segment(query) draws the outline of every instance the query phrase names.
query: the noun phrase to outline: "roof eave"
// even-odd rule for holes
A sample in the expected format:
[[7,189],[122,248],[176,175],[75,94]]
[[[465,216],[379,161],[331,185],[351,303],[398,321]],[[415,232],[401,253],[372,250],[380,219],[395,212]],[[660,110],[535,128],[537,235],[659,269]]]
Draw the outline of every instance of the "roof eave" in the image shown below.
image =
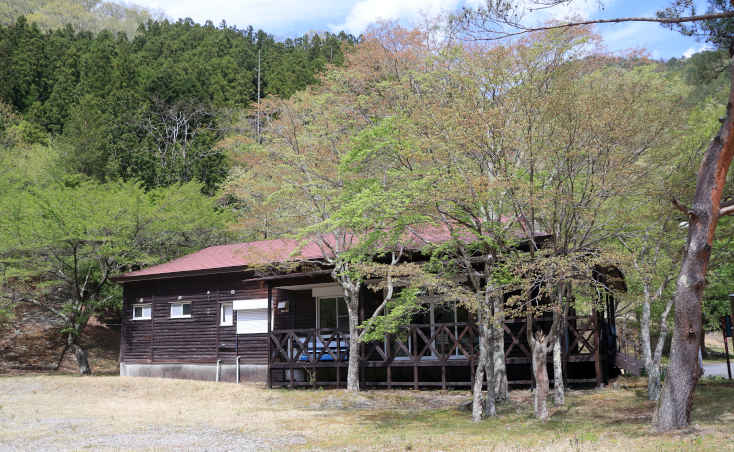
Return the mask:
[[122,284],[139,281],[144,281],[160,279],[169,279],[196,276],[202,276],[219,274],[243,272],[251,268],[245,266],[232,266],[226,267],[208,269],[194,270],[175,272],[160,273],[143,275],[133,275],[127,276],[124,274],[115,276],[110,279],[113,281]]

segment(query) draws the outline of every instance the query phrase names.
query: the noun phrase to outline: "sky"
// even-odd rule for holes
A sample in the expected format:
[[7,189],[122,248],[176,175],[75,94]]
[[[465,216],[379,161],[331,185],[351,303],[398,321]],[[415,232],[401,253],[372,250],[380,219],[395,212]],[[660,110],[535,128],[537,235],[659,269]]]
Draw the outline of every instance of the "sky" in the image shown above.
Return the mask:
[[[255,29],[261,29],[280,38],[299,36],[311,31],[346,31],[359,36],[370,24],[382,19],[395,20],[408,26],[425,16],[454,11],[463,6],[473,7],[482,4],[481,0],[240,0],[132,0],[137,4],[161,12],[171,19],[190,17],[201,24],[208,19],[218,25],[223,20],[242,29],[251,24]],[[658,59],[667,59],[673,57],[687,57],[708,47],[704,43],[664,28],[656,23],[632,23],[599,25],[596,31],[602,35],[606,46],[610,51],[621,52],[628,50],[646,50],[649,56]],[[541,21],[555,18],[560,19],[573,16],[588,18],[649,17],[654,16],[656,11],[669,5],[673,0],[575,0],[570,6],[547,10],[535,19]]]

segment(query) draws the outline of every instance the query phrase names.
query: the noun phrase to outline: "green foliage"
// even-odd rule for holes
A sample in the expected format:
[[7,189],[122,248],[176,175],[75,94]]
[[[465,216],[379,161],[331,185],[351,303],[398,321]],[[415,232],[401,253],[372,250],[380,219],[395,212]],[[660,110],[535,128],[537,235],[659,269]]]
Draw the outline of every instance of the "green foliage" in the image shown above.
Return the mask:
[[138,26],[154,16],[150,11],[135,5],[126,5],[111,1],[89,0],[8,0],[0,3],[0,24],[5,25],[13,23],[19,16],[25,16],[45,30],[51,30],[69,26],[79,31],[87,31],[98,32],[104,29],[124,33],[130,36],[134,34]]
[[111,277],[124,270],[168,260],[184,252],[226,240],[226,226],[231,220],[230,214],[215,209],[215,200],[201,194],[201,185],[194,183],[175,185],[146,192],[139,182],[113,182],[102,184],[80,175],[64,175],[59,178],[50,177],[51,171],[31,159],[27,169],[16,174],[4,173],[0,179],[3,191],[0,197],[0,207],[4,213],[0,220],[0,265],[3,275],[0,299],[9,304],[20,302],[38,304],[56,314],[64,323],[62,333],[72,342],[81,335],[90,317],[98,314],[119,311],[121,300],[120,287],[111,283]]
[[[95,34],[69,26],[46,31],[31,19],[22,17],[0,28],[0,59],[6,63],[0,69],[0,100],[9,106],[1,109],[0,118],[11,108],[18,118],[13,130],[8,130],[0,120],[0,135],[31,143],[46,142],[48,134],[58,137],[69,170],[85,174],[101,182],[119,178],[140,180],[149,188],[193,181],[202,182],[205,193],[212,194],[226,177],[229,165],[225,150],[216,144],[229,133],[234,113],[248,107],[257,97],[258,50],[262,53],[262,95],[288,96],[318,81],[318,74],[329,64],[340,64],[343,60],[343,46],[353,44],[356,39],[343,33],[307,36],[279,42],[265,32],[210,24],[197,24],[189,19],[173,23],[147,20],[133,36],[102,30]],[[107,7],[107,3],[84,2],[98,13]]]
[[386,334],[395,334],[399,332],[400,327],[410,324],[412,317],[422,310],[426,310],[425,306],[420,304],[419,295],[421,289],[415,288],[404,288],[385,305],[385,315],[377,316],[367,320],[361,325],[363,332],[360,336],[360,341],[364,342],[379,341],[384,339]]
[[686,102],[694,108],[704,102],[714,100],[720,103],[727,98],[730,85],[729,69],[730,59],[727,50],[699,51],[687,59],[672,58],[666,64],[668,71],[674,74],[680,74],[690,88],[690,94]]

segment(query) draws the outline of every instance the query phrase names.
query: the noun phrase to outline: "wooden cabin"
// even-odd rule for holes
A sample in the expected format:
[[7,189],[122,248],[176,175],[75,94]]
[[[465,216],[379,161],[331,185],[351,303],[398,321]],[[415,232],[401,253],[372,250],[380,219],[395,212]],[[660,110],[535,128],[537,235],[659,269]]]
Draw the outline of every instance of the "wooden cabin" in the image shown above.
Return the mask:
[[[280,239],[211,247],[164,264],[121,275],[115,279],[123,285],[124,295],[120,356],[120,374],[126,376],[153,376],[224,381],[253,381],[288,387],[345,387],[348,353],[348,320],[342,290],[332,278],[319,247],[312,244],[301,248],[295,240]],[[470,313],[455,304],[429,302],[422,312],[397,333],[361,346],[360,379],[363,387],[443,388],[471,386],[478,351],[477,328]],[[609,294],[604,312],[595,310],[589,317],[570,314],[562,340],[564,377],[570,385],[599,385],[615,374],[616,337],[614,327],[614,300]],[[509,384],[532,385],[530,354],[526,341],[525,319],[508,319],[505,323],[505,349]],[[368,317],[379,303],[378,295],[364,287],[360,294],[360,320]],[[264,270],[287,262],[293,263],[286,270]],[[542,319],[535,324],[548,327],[549,322]]]

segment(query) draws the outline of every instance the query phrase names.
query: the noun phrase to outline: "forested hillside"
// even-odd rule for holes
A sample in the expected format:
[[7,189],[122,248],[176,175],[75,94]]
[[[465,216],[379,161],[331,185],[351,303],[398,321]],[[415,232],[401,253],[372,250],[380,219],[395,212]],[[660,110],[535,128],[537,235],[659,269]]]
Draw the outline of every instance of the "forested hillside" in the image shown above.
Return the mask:
[[7,62],[0,69],[0,100],[6,104],[0,130],[8,128],[12,113],[23,119],[23,139],[31,143],[47,141],[50,137],[63,152],[68,168],[102,181],[118,178],[140,180],[149,188],[194,180],[202,182],[211,194],[227,174],[226,156],[216,145],[232,123],[257,96],[258,50],[262,56],[262,95],[288,96],[316,81],[316,75],[329,63],[338,64],[343,60],[342,44],[353,44],[355,39],[344,34],[315,35],[279,42],[265,32],[197,24],[189,20],[174,23],[150,21],[141,26],[133,39],[106,31],[96,34],[67,27],[46,32],[23,17],[16,22],[0,28],[0,60]]
[[125,33],[129,36],[133,36],[140,24],[150,19],[156,18],[159,14],[133,4],[109,1],[91,0],[6,0],[0,3],[0,24],[5,25],[12,24],[19,16],[24,16],[30,21],[37,24],[42,30],[51,30],[68,25],[72,26],[75,30],[97,32],[104,30]]

